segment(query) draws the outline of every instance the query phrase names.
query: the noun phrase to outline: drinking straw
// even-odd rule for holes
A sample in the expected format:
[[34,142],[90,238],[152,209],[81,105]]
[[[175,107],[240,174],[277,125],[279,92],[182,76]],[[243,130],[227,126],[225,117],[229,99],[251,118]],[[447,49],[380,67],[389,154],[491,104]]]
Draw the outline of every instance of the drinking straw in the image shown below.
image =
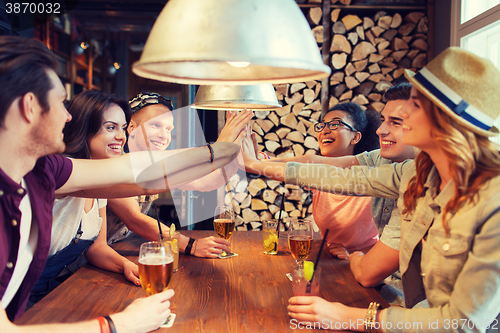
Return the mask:
[[157,219],[159,231],[160,239],[162,241],[164,240],[162,232],[162,230],[159,217],[158,212],[157,206],[156,203],[153,203],[153,206],[154,204]]
[[329,230],[330,229],[326,229],[325,234],[322,240],[322,242],[320,246],[319,252],[316,258],[316,260],[314,266],[314,270],[311,278],[308,282],[306,288],[306,293],[310,293],[311,289],[311,284],[313,280],[316,268],[318,267],[319,262],[324,245],[326,241]]
[[280,230],[280,228],[282,221],[282,213],[284,210],[285,195],[283,192],[282,196],[282,200],[281,200],[279,216],[278,221],[278,226],[277,235],[279,239]]

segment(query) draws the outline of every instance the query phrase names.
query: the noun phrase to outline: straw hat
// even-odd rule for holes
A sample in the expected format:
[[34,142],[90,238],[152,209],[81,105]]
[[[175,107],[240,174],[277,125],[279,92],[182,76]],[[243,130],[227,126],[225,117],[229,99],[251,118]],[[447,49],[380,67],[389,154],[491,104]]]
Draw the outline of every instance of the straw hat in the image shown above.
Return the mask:
[[490,61],[458,47],[450,47],[441,53],[416,74],[409,70],[405,70],[405,75],[412,84],[442,110],[472,131],[484,136],[499,135],[499,130],[492,125],[494,121],[500,114],[500,72]]

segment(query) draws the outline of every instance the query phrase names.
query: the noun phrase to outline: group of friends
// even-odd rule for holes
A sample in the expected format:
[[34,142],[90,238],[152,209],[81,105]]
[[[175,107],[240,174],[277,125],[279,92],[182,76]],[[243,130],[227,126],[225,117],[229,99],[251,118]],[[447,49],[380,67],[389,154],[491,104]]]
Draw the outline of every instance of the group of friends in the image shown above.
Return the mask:
[[[416,74],[406,71],[408,82],[392,86],[385,94],[386,105],[382,112],[365,111],[355,103],[340,103],[330,109],[315,126],[321,154],[279,159],[259,159],[254,138],[249,127],[252,111],[230,112],[217,141],[209,146],[179,150],[168,150],[174,125],[171,102],[156,93],[141,93],[128,102],[109,94],[89,90],[80,94],[65,107],[66,92],[55,72],[56,60],[46,46],[36,40],[2,35],[0,39],[0,191],[2,230],[0,234],[0,327],[7,332],[56,332],[70,330],[99,331],[104,319],[119,332],[145,332],[158,328],[168,317],[172,290],[136,300],[121,312],[86,322],[35,326],[16,326],[11,322],[63,281],[87,261],[100,268],[121,273],[133,284],[140,285],[137,265],[116,253],[108,244],[122,239],[133,231],[150,240],[158,240],[158,224],[146,214],[158,193],[175,188],[207,191],[225,185],[219,168],[226,166],[232,174],[237,170],[236,156],[241,153],[244,170],[313,190],[313,218],[321,233],[330,228],[326,246],[333,256],[348,260],[354,276],[365,287],[394,282],[403,289],[404,305],[381,310],[373,303],[368,311],[317,297],[290,297],[288,309],[291,318],[306,322],[344,322],[364,320],[368,331],[397,331],[397,323],[422,322],[415,330],[432,330],[427,323],[436,322],[440,331],[457,329],[450,324],[453,320],[466,320],[475,323],[457,330],[483,331],[495,321],[500,311],[500,254],[495,247],[500,239],[500,148],[489,139],[500,132],[492,124],[500,112],[500,71],[490,62],[458,48],[447,49]],[[227,240],[211,237],[196,240],[180,235],[179,248],[187,255],[214,258],[221,252],[230,250]]]

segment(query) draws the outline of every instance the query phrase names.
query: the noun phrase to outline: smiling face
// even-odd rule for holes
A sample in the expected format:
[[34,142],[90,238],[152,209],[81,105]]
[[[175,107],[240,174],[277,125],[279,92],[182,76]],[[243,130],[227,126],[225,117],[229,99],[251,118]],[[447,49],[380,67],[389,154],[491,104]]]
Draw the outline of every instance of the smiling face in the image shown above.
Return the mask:
[[415,156],[415,150],[413,146],[408,146],[402,142],[403,132],[403,119],[398,116],[399,109],[408,102],[405,100],[393,100],[386,103],[386,105],[381,113],[381,118],[382,122],[380,126],[377,130],[377,134],[380,140],[381,156],[394,162],[401,162],[407,159],[413,159]]
[[92,159],[102,159],[120,156],[121,152],[126,140],[125,132],[127,125],[124,112],[117,104],[113,104],[103,112],[102,122],[99,131],[93,137],[89,139],[89,146]]
[[129,138],[128,146],[131,152],[137,151],[156,150],[166,150],[170,144],[171,138],[171,132],[174,128],[173,121],[173,115],[169,108],[162,104],[153,104],[145,107],[132,115],[132,119],[128,128]]
[[[321,155],[327,157],[337,157],[341,156],[352,155],[355,144],[360,141],[361,135],[359,132],[354,132],[344,125],[342,123],[337,130],[332,131],[326,126],[322,131],[317,133],[317,141],[318,139]],[[339,119],[354,127],[353,123],[346,112],[337,110],[328,112],[323,119],[323,122],[329,122],[335,119]]]

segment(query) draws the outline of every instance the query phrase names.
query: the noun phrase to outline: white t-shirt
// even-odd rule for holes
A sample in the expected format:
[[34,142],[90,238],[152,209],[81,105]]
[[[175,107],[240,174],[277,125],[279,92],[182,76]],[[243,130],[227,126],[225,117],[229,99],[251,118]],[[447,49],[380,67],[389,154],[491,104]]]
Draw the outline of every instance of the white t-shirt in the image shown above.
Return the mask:
[[82,234],[81,238],[86,240],[94,238],[99,234],[103,218],[99,216],[99,209],[104,207],[108,204],[106,199],[95,199],[91,209],[87,214],[84,211],[85,198],[67,197],[55,199],[53,210],[53,220],[51,236],[51,243],[49,253],[49,257],[68,246],[77,233],[81,220],[82,224]]

